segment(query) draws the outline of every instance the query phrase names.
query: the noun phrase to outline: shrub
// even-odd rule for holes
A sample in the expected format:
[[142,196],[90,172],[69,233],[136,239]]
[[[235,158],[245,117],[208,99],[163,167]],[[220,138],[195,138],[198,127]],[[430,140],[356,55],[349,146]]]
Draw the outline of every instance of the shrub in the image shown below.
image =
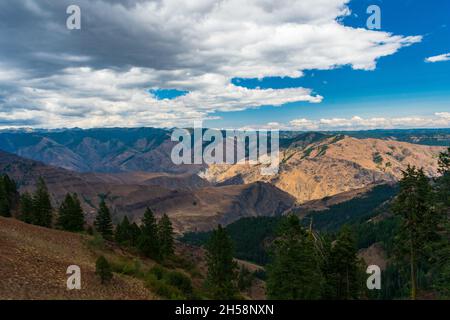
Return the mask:
[[93,249],[96,249],[101,250],[105,249],[105,242],[100,233],[94,232],[93,237],[88,241],[88,245]]
[[100,277],[102,285],[110,281],[113,277],[110,264],[108,262],[103,256],[101,256],[97,259],[96,264],[96,274]]
[[192,285],[191,279],[184,274],[180,272],[176,271],[172,271],[168,273],[167,274],[165,278],[168,284],[177,288],[182,292],[187,295],[191,295],[193,290]]
[[167,272],[167,270],[161,266],[160,265],[156,265],[150,269],[150,273],[154,275],[155,276],[157,280],[162,280],[166,274]]
[[121,259],[123,260],[116,261],[112,263],[111,262],[112,270],[115,272],[130,276],[141,277],[142,275],[141,268],[141,264],[140,260],[136,259],[135,260]]
[[176,288],[167,284],[162,280],[158,280],[156,276],[152,273],[148,273],[146,276],[145,282],[147,287],[149,288],[155,293],[161,297],[174,300],[183,299],[185,298],[179,289]]

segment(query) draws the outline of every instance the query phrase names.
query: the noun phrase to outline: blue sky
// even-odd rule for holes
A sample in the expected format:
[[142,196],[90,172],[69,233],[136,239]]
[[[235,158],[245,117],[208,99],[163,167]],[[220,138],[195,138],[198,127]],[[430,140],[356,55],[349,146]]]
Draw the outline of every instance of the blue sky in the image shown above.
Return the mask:
[[245,126],[249,123],[260,125],[270,122],[285,123],[294,118],[320,119],[325,118],[349,118],[353,116],[360,116],[365,118],[378,117],[388,117],[430,116],[437,112],[450,112],[450,61],[431,63],[423,61],[428,57],[450,52],[450,1],[397,1],[353,0],[349,6],[353,13],[342,22],[347,26],[366,28],[366,8],[373,3],[381,7],[381,29],[395,34],[416,35],[424,35],[421,42],[403,49],[393,55],[379,59],[376,69],[372,71],[354,70],[348,65],[332,70],[308,70],[304,77],[294,78],[234,79],[235,83],[245,87],[253,88],[257,87],[264,88],[309,87],[324,97],[323,103],[315,104],[304,102],[289,103],[281,107],[265,106],[260,108],[237,112],[229,112],[215,113],[223,119],[207,122],[213,126]]
[[[425,128],[450,127],[450,1],[444,0],[272,0],[122,0],[58,0],[2,0],[0,4],[0,129],[23,127],[48,128],[75,127],[192,127],[195,121],[203,120],[206,126],[218,128],[272,128],[302,130],[345,130],[387,128]],[[378,5],[381,11],[381,30],[370,30],[365,26],[369,16],[365,10],[371,5]],[[66,13],[67,6],[78,5],[80,14],[78,18]],[[68,21],[80,18],[79,29],[68,28]]]

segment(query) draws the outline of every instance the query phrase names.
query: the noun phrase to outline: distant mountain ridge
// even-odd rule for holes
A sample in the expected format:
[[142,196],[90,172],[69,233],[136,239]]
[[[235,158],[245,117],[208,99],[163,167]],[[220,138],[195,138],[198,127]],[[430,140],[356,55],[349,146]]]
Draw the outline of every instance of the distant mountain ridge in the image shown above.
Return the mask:
[[[244,184],[259,181],[264,181],[272,184],[295,197],[298,203],[302,203],[382,183],[394,183],[400,179],[403,171],[409,165],[424,169],[425,173],[429,176],[438,176],[438,155],[446,148],[437,146],[428,146],[390,140],[383,140],[370,138],[364,139],[359,139],[343,135],[322,135],[314,133],[302,134],[298,140],[294,139],[286,148],[281,151],[279,173],[272,176],[261,175],[260,166],[244,165],[211,165],[199,175],[213,183],[223,185]],[[311,143],[302,143],[303,140]]]
[[[0,149],[27,158],[43,162],[47,164],[79,172],[100,172],[107,173],[139,171],[144,172],[190,173],[196,173],[207,167],[203,165],[194,165],[174,166],[170,158],[170,154],[175,143],[170,140],[172,130],[168,129],[148,128],[117,128],[83,129],[76,128],[55,130],[33,129],[7,130],[0,131]],[[413,130],[379,130],[344,132],[280,132],[280,149],[294,148],[298,149],[330,137],[349,136],[360,139],[370,138],[408,142],[418,144],[441,146],[450,146],[450,129],[417,129]]]

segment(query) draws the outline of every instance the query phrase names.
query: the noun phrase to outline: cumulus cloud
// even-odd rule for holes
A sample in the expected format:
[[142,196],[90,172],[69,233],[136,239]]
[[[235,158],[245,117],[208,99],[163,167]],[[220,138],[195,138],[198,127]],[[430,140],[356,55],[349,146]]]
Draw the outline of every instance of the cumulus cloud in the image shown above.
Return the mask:
[[[373,70],[379,58],[394,54],[401,48],[421,41],[421,36],[406,36],[345,26],[340,22],[342,17],[349,15],[348,0],[285,0],[275,1],[253,0],[193,0],[189,1],[167,0],[81,0],[77,1],[29,0],[24,1],[6,0],[0,2],[0,120],[13,126],[31,125],[45,127],[77,126],[84,127],[107,126],[170,126],[191,124],[194,119],[207,119],[215,111],[235,111],[267,105],[279,106],[293,101],[321,102],[323,98],[310,88],[268,89],[249,89],[232,84],[231,79],[235,77],[246,78],[274,76],[302,77],[304,70],[316,69],[325,70],[347,65],[355,69]],[[82,30],[70,31],[65,28],[66,7],[72,4],[80,5],[82,15]],[[179,89],[190,93],[172,100],[158,100],[147,92],[153,88]]]
[[365,118],[358,116],[354,116],[350,118],[325,118],[317,120],[303,119],[295,119],[289,122],[288,128],[290,129],[306,131],[315,130],[356,130],[379,129],[406,128],[445,128],[450,127],[450,112],[438,112],[433,115],[425,117],[421,116],[399,117],[386,118],[382,117]]
[[433,63],[438,62],[449,61],[450,59],[450,53],[445,53],[447,54],[436,55],[438,56],[432,56],[425,59],[426,62]]

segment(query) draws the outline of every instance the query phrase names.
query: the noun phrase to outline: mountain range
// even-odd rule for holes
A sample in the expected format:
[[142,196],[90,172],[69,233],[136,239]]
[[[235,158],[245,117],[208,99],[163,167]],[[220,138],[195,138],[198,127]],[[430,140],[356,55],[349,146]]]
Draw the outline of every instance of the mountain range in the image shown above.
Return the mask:
[[[336,203],[363,193],[375,185],[397,182],[407,165],[422,166],[428,176],[437,175],[437,156],[444,148],[440,146],[433,146],[397,141],[406,139],[406,132],[399,132],[400,139],[395,139],[391,132],[383,139],[350,136],[339,133],[323,133],[317,132],[299,133],[289,132],[281,133],[280,145],[281,161],[279,173],[273,176],[260,176],[260,165],[186,165],[178,166],[172,163],[170,154],[175,142],[170,141],[171,130],[148,128],[112,128],[106,129],[31,130],[5,131],[0,132],[0,170],[15,178],[21,191],[32,191],[39,175],[44,178],[52,195],[55,207],[59,204],[67,192],[76,192],[82,201],[87,221],[93,222],[100,199],[105,199],[112,210],[116,223],[126,214],[131,220],[139,222],[146,207],[150,207],[159,215],[166,213],[171,217],[177,232],[210,230],[219,223],[226,225],[244,217],[279,216],[312,201],[332,197]],[[427,142],[432,141],[437,135],[431,130]]]

